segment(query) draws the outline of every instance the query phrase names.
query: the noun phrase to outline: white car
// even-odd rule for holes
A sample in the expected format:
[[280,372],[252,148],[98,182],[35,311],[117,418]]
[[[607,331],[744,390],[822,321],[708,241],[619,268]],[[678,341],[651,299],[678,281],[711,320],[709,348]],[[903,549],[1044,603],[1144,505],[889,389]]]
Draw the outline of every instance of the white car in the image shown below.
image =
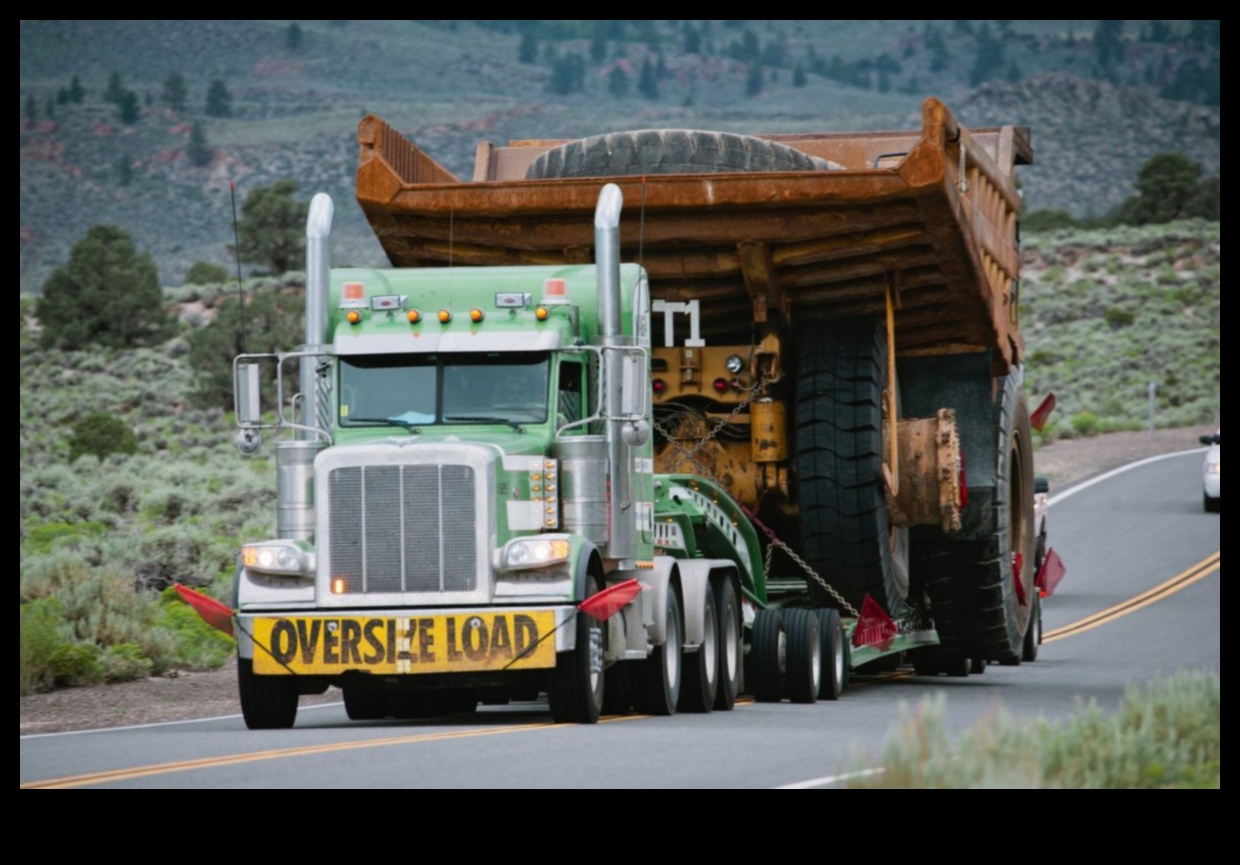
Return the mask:
[[1199,436],[1201,444],[1209,446],[1204,462],[1203,470],[1204,476],[1204,510],[1208,512],[1220,512],[1221,449],[1220,451],[1221,429],[1214,434]]

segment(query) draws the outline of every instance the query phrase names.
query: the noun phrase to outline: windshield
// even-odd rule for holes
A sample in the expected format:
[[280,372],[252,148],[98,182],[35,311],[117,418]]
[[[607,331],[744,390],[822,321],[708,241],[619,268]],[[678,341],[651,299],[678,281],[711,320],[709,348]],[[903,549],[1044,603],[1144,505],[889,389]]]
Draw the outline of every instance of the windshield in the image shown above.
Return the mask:
[[342,426],[398,425],[406,428],[440,424],[479,423],[502,423],[514,425],[547,421],[549,355],[545,352],[494,352],[426,355],[341,356],[339,417]]

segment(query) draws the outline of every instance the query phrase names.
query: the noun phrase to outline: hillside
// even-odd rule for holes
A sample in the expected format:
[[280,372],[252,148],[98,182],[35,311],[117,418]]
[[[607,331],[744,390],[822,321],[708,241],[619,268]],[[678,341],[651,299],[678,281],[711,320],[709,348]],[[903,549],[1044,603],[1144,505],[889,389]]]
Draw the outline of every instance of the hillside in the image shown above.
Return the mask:
[[[1036,162],[1021,177],[1029,208],[1104,214],[1131,193],[1133,176],[1143,160],[1160,151],[1181,150],[1211,174],[1219,172],[1221,119],[1217,90],[1219,51],[1217,22],[977,21],[118,21],[20,21],[20,290],[34,294],[89,226],[106,221],[121,226],[156,257],[165,285],[176,285],[195,260],[227,264],[232,236],[230,183],[239,195],[280,178],[294,178],[304,194],[327,191],[337,200],[336,260],[362,264],[386,263],[350,195],[356,160],[356,122],[368,111],[386,118],[457,176],[470,176],[476,143],[519,138],[574,137],[614,130],[662,126],[762,132],[916,127],[925,95],[942,97],[966,125],[1020,124],[1032,128]],[[188,151],[195,123],[206,137],[205,164],[195,166]],[[226,111],[206,109],[209,85],[218,81],[228,96]],[[173,75],[182,77],[184,100],[169,91]],[[65,98],[75,79],[84,91],[80,102]]]

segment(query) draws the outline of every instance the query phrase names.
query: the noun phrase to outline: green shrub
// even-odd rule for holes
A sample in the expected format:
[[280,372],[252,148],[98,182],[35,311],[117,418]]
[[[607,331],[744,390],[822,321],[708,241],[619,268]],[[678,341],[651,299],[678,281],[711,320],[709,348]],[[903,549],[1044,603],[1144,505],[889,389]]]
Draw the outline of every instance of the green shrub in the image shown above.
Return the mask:
[[66,643],[69,638],[70,628],[61,611],[58,603],[53,599],[42,599],[19,605],[19,694],[24,695],[52,689],[55,683],[51,660],[57,648]]
[[54,682],[57,687],[66,687],[97,684],[104,680],[104,671],[101,661],[102,651],[96,643],[81,641],[58,645],[51,655],[50,661]]
[[1105,319],[1108,325],[1113,329],[1129,326],[1135,321],[1135,315],[1133,312],[1115,307],[1108,307],[1105,313]]
[[104,651],[100,660],[100,668],[103,679],[111,683],[135,680],[150,677],[154,668],[154,662],[147,657],[142,647],[131,643],[123,643],[110,647]]
[[183,283],[187,285],[204,285],[224,283],[229,279],[229,272],[227,268],[221,265],[199,261],[193,264],[186,273]]
[[1096,435],[1099,431],[1099,418],[1093,412],[1087,411],[1082,411],[1075,414],[1071,420],[1071,424],[1074,431],[1077,435],[1084,436],[1089,436]]
[[846,784],[852,788],[977,789],[1014,788],[1122,789],[1217,788],[1221,787],[1221,679],[1217,673],[1184,671],[1171,678],[1128,689],[1117,712],[1107,716],[1092,702],[1079,702],[1075,716],[1056,723],[1041,719],[1022,725],[1000,710],[953,743],[944,725],[945,701],[942,695],[921,702],[915,708],[901,707],[901,720],[884,747],[877,769],[867,756],[857,759],[863,768]]
[[132,428],[115,416],[101,411],[91,413],[76,423],[69,444],[70,451],[69,459],[71,463],[83,455],[93,455],[102,460],[114,453],[131,454],[137,452],[138,442]]

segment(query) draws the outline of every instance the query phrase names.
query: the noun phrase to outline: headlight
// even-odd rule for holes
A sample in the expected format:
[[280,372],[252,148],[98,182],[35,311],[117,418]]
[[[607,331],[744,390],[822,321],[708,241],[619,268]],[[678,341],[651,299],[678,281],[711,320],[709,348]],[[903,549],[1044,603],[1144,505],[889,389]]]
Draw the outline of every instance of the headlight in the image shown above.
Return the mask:
[[245,567],[256,571],[275,574],[302,574],[307,572],[307,555],[294,544],[286,542],[270,542],[243,546],[242,552],[242,562]]
[[725,362],[725,367],[728,372],[734,375],[739,374],[744,368],[744,359],[737,355],[730,355]]
[[565,538],[544,536],[515,539],[506,545],[503,556],[504,567],[511,569],[536,568],[551,564],[567,561],[570,551],[570,542]]

